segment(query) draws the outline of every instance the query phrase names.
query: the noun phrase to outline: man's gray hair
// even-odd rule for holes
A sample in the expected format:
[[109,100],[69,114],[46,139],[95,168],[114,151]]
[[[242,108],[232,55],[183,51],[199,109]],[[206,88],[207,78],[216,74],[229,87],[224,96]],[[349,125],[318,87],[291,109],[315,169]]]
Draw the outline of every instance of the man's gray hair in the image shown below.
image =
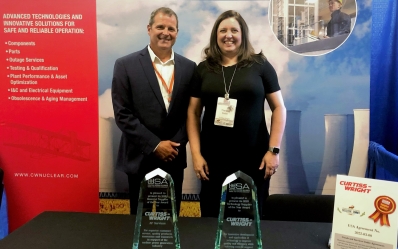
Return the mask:
[[171,17],[172,16],[174,15],[177,21],[177,30],[178,28],[178,18],[175,12],[171,9],[167,7],[160,7],[152,12],[150,16],[149,24],[151,27],[154,22],[154,18],[159,12],[167,15]]

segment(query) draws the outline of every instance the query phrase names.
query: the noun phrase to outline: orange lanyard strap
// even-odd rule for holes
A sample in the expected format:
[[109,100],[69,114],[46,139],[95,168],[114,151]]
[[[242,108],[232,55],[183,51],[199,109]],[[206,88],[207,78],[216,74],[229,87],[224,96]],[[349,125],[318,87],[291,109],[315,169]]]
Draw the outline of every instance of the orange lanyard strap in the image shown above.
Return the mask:
[[154,62],[152,62],[154,69],[156,73],[162,82],[163,87],[165,88],[169,96],[168,99],[169,103],[171,100],[171,95],[173,87],[174,81],[174,69],[173,72],[172,76],[170,80],[169,86],[167,86],[167,85],[161,74],[160,74],[155,65]]

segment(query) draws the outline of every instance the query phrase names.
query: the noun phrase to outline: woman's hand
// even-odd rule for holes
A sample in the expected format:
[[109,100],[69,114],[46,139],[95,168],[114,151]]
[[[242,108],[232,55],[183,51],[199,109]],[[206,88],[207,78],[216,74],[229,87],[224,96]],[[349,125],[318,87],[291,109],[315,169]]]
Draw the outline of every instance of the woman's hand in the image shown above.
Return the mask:
[[196,176],[201,180],[209,180],[208,175],[209,175],[209,171],[208,166],[206,161],[201,154],[196,154],[198,155],[193,155],[193,165]]
[[266,178],[270,177],[277,172],[277,170],[279,166],[279,155],[277,154],[275,154],[269,151],[267,151],[263,158],[259,169],[262,170],[265,166],[265,174],[264,178]]

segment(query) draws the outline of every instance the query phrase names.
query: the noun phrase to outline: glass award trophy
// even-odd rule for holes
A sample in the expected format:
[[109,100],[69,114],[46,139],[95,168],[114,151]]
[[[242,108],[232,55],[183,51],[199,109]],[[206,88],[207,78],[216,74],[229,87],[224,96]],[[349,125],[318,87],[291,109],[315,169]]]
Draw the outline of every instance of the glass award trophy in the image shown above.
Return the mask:
[[159,168],[146,175],[141,184],[136,220],[133,243],[133,249],[148,249],[152,248],[173,249],[180,249],[180,243],[177,222],[178,217],[177,216],[175,196],[174,183],[170,175]]
[[226,178],[222,187],[222,193],[220,207],[220,212],[218,220],[218,225],[215,245],[215,249],[236,249],[240,248],[245,249],[258,249],[262,248],[261,232],[260,227],[260,219],[258,211],[257,196],[257,189],[251,177],[240,171],[238,171]]

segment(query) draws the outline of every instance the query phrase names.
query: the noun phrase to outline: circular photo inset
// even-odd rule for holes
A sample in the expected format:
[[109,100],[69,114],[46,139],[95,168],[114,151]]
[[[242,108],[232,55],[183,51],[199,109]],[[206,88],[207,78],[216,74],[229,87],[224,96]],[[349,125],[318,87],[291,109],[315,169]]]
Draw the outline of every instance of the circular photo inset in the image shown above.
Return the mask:
[[354,27],[357,14],[357,7],[356,0],[271,0],[269,8],[269,20],[271,28],[277,39],[287,48],[293,52],[301,55],[312,56],[322,55],[332,51],[339,47],[348,38]]

